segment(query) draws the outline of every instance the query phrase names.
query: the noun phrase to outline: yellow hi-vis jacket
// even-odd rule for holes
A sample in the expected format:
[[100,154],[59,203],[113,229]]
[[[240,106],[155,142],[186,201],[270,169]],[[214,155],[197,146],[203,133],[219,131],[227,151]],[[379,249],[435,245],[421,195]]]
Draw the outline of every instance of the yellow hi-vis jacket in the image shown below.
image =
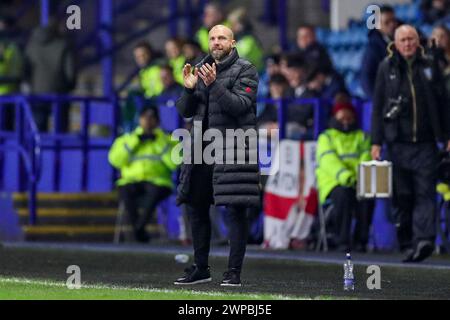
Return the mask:
[[109,154],[109,161],[113,167],[120,170],[121,176],[117,183],[118,186],[140,182],[149,182],[159,186],[173,188],[172,173],[176,168],[180,158],[172,159],[172,151],[177,142],[171,140],[170,135],[166,134],[159,128],[154,131],[155,139],[141,142],[139,136],[143,133],[143,129],[139,127],[133,132],[122,136],[116,139],[111,148]]
[[337,186],[341,186],[354,187],[356,181],[358,166],[362,161],[371,161],[371,153],[370,155],[371,144],[370,140],[362,130],[357,130],[347,133],[334,129],[328,129],[321,134],[318,139],[316,153],[316,173],[318,189],[320,197],[320,202],[324,203],[331,191]]

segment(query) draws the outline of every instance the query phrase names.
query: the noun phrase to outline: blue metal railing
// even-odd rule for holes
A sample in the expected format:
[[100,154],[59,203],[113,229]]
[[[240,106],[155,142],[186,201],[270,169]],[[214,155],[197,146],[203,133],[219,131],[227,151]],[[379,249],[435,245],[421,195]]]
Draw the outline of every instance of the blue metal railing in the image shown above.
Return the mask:
[[[0,110],[15,107],[15,131],[0,130],[0,169],[4,170],[3,156],[4,152],[17,151],[22,162],[19,166],[18,190],[23,191],[28,190],[29,194],[28,206],[30,217],[30,225],[37,224],[37,186],[42,172],[42,151],[51,150],[55,152],[55,164],[53,168],[53,184],[58,192],[61,172],[61,150],[81,150],[82,155],[81,184],[83,190],[87,190],[88,181],[89,151],[94,150],[109,150],[112,141],[116,136],[119,117],[117,98],[105,98],[52,95],[28,96],[16,95],[18,96],[0,96]],[[103,143],[91,143],[91,138],[89,134],[89,127],[91,123],[90,116],[93,103],[100,107],[102,103],[112,108],[113,128],[110,141]],[[69,103],[81,103],[81,128],[79,133],[62,133],[60,112],[62,106]],[[33,118],[32,105],[44,104],[52,105],[53,131],[49,133],[40,133]],[[0,190],[4,188],[4,175],[0,175]],[[69,137],[73,138],[70,144],[61,144]],[[5,120],[2,118],[2,128]],[[111,186],[115,183],[112,178]]]
[[[0,98],[0,110],[3,111],[3,108],[14,108],[15,113],[16,125],[14,132],[8,131],[0,131],[0,153],[4,154],[9,151],[14,151],[18,152],[20,161],[19,168],[19,189],[23,190],[28,189],[29,195],[29,200],[28,204],[30,215],[30,224],[36,224],[36,204],[37,184],[40,178],[41,166],[41,138],[33,118],[29,101],[24,96],[4,96]],[[1,176],[0,187],[4,186],[4,175]],[[3,157],[0,157],[0,167],[3,167]],[[16,142],[14,143],[5,143],[6,140]]]
[[[86,191],[88,184],[89,150],[108,150],[110,147],[110,143],[100,143],[93,144],[89,132],[89,128],[92,123],[90,117],[93,104],[97,107],[104,107],[101,105],[112,108],[112,125],[111,140],[116,137],[119,120],[119,110],[116,98],[89,97],[54,95],[29,96],[28,98],[32,104],[39,103],[47,103],[52,105],[52,114],[54,126],[52,134],[43,134],[45,141],[50,143],[43,144],[42,150],[51,150],[55,152],[56,161],[53,167],[53,184],[56,191],[60,191],[60,177],[61,173],[60,166],[60,159],[62,150],[82,150],[82,163],[81,186],[82,190]],[[62,106],[70,103],[79,103],[81,106],[81,124],[79,133],[62,133],[60,112]],[[62,141],[66,140],[69,136],[74,138],[71,143],[62,145]]]

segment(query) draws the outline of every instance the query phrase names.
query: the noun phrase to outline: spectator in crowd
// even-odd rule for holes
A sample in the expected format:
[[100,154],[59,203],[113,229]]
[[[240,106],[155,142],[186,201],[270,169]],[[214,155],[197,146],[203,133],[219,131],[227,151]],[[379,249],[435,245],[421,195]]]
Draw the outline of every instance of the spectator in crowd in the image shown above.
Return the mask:
[[204,53],[209,53],[209,32],[212,27],[216,25],[229,25],[225,20],[226,15],[224,9],[219,2],[211,2],[206,5],[204,9],[203,20],[203,25],[197,32],[195,36],[195,40],[199,43],[201,48]]
[[[287,118],[289,121],[286,125],[286,137],[291,139],[310,140],[313,138],[314,121],[314,106],[311,104],[302,104],[292,103],[288,105]],[[309,89],[306,79],[307,79],[308,69],[303,58],[298,55],[290,55],[287,59],[287,67],[281,69],[286,75],[292,92],[290,96],[296,99],[305,99],[318,98],[320,97],[317,92]]]
[[294,97],[298,98],[302,97],[303,93],[307,90],[306,81],[308,73],[307,65],[304,59],[300,55],[296,54],[291,54],[282,58],[282,61],[280,61],[280,70],[281,74],[285,76],[288,81],[291,88],[294,92]]
[[[313,139],[314,131],[314,107],[310,104],[299,104],[294,102],[290,102],[289,100],[295,98],[295,88],[291,87],[287,79],[281,74],[274,74],[271,78],[269,88],[270,98],[275,99],[287,99],[288,103],[287,107],[286,124],[286,137],[292,139],[309,140]],[[278,128],[278,104],[273,104],[266,104],[264,109],[258,117],[258,127],[269,130]],[[307,86],[297,98],[316,98],[320,97],[318,91],[311,89]],[[291,64],[289,67],[294,69],[304,65]],[[301,71],[296,74],[300,75]],[[340,90],[335,93],[341,92]]]
[[130,132],[135,128],[137,121],[137,116],[144,105],[147,103],[148,99],[152,99],[160,95],[164,89],[160,74],[162,62],[158,55],[147,41],[141,41],[134,46],[133,53],[134,60],[138,70],[138,88],[131,88],[127,94],[127,98],[122,110],[122,125],[125,132]]
[[450,0],[422,0],[421,7],[423,18],[423,22],[429,24],[433,24],[439,21],[445,17],[450,14]]
[[[76,82],[75,52],[67,38],[59,33],[56,21],[52,20],[46,27],[40,27],[34,30],[25,51],[28,69],[25,73],[29,78],[32,94],[68,94],[75,88]],[[33,106],[33,113],[38,129],[42,131],[48,131],[48,122],[51,111],[51,105],[47,103],[39,103]],[[62,104],[60,107],[60,130],[64,132],[68,130],[70,105]]]
[[178,84],[175,80],[173,73],[173,69],[170,65],[165,65],[161,67],[160,75],[161,77],[161,81],[163,85],[163,90],[161,94],[162,97],[167,98],[174,98],[178,99],[181,95],[183,91],[183,87]]
[[377,71],[380,64],[387,55],[387,45],[393,40],[394,32],[398,25],[394,10],[391,6],[385,5],[380,8],[381,15],[380,18],[380,29],[373,29],[368,34],[368,43],[365,49],[361,65],[361,76],[360,76],[362,88],[367,98],[372,99],[375,85]]
[[446,149],[450,151],[450,114],[447,109],[449,104],[446,95],[441,73],[419,48],[419,36],[414,26],[404,25],[396,29],[394,46],[389,47],[390,54],[379,67],[374,94],[374,103],[372,119],[372,159],[381,159],[381,146],[386,142],[389,158],[393,164],[393,178],[394,194],[392,205],[396,214],[396,225],[400,248],[406,252],[405,262],[419,262],[430,256],[434,250],[436,209],[436,195],[435,191],[438,161],[437,139],[446,143]]
[[320,66],[322,69],[331,70],[333,69],[333,65],[328,53],[325,47],[320,44],[317,40],[315,28],[309,25],[303,25],[298,28],[297,33],[297,50],[303,57],[308,65],[314,64]]
[[160,95],[163,90],[163,85],[160,78],[161,62],[157,55],[152,48],[150,44],[146,41],[142,41],[137,44],[134,48],[133,53],[135,62],[139,69],[139,81],[140,91],[143,95],[147,99]]
[[[12,38],[10,33],[13,27],[14,21],[6,17],[0,17],[0,96],[5,95],[10,95],[19,93],[20,89],[20,84],[23,77],[23,57],[20,49],[16,41]],[[12,130],[14,126],[14,106],[10,105],[4,105],[0,111],[3,115],[3,128],[0,129]]]
[[19,92],[20,88],[20,84],[23,74],[23,58],[18,44],[13,38],[11,33],[13,29],[14,21],[10,18],[0,16],[0,95],[5,95]]
[[307,78],[307,87],[310,91],[315,92],[320,98],[325,100],[332,101],[337,93],[347,91],[346,87],[345,82],[341,75],[334,70],[324,69],[320,67],[313,67],[309,74]]
[[[320,202],[323,206],[327,199],[331,201],[333,207],[328,228],[333,235],[330,245],[347,252],[352,249],[365,252],[368,243],[371,220],[373,209],[373,203],[366,201],[357,201],[356,190],[357,168],[361,162],[371,160],[370,149],[370,140],[358,127],[356,119],[356,112],[353,106],[348,102],[335,104],[332,111],[333,117],[330,122],[330,127],[319,136],[317,144],[316,160],[317,166],[316,173]],[[353,237],[351,229],[353,214],[357,221]]]
[[231,28],[235,35],[236,43],[236,47],[239,53],[240,57],[246,59],[252,63],[256,68],[261,73],[264,67],[263,56],[263,50],[261,44],[258,40],[253,33],[253,27],[249,18],[247,12],[245,8],[239,8],[231,12],[228,18]]
[[[119,190],[120,200],[124,205],[134,232],[136,240],[140,242],[149,242],[149,236],[145,228],[158,204],[170,195],[173,189],[172,172],[176,169],[176,165],[171,157],[172,150],[174,145],[169,136],[159,128],[159,117],[157,107],[144,107],[140,114],[138,128],[133,132],[122,136],[116,139],[109,153],[109,161],[114,168],[120,170],[120,178],[117,183]],[[141,199],[142,201],[143,215],[139,216],[138,207]]]
[[281,73],[280,68],[280,55],[275,54],[266,58],[265,63],[265,67],[263,72],[260,76],[260,80],[258,90],[258,96],[261,97],[267,97],[269,94],[269,82],[271,78],[273,75]]
[[280,67],[280,56],[279,54],[276,54],[269,56],[266,61],[266,72],[268,75],[270,77],[281,72]]
[[446,27],[443,24],[434,28],[431,37],[430,42],[431,54],[433,59],[435,59],[438,66],[442,70],[443,70],[446,87],[447,95],[450,95],[450,30]]
[[[257,124],[258,128],[263,129],[269,130],[278,128],[278,109],[276,104],[269,103],[265,105],[261,113],[257,118]],[[273,99],[280,99],[284,98],[289,97],[291,92],[288,81],[283,75],[279,74],[274,74],[271,78],[269,84],[269,97]]]
[[187,59],[182,54],[183,41],[181,39],[173,38],[168,40],[165,44],[165,50],[168,63],[173,69],[175,79],[181,86],[183,83],[182,71]]
[[204,56],[204,55],[198,42],[192,40],[188,40],[184,42],[182,49],[183,56],[185,57],[186,61],[186,63],[193,65],[197,64],[201,61]]
[[157,100],[159,106],[160,105],[173,106],[175,101],[180,97],[183,92],[183,87],[178,84],[175,80],[172,67],[168,65],[161,66],[161,81],[163,85],[164,89],[160,96]]
[[278,65],[279,73],[280,73],[286,77],[288,77],[288,61],[292,59],[292,60],[296,60],[303,61],[303,60],[299,54],[285,53],[281,53],[280,56]]

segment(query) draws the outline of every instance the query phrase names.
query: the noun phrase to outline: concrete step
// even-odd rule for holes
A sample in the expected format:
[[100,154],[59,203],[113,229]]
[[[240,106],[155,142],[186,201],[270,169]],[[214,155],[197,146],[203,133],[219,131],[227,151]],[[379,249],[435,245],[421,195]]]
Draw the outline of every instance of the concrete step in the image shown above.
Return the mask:
[[[109,193],[38,193],[37,198],[37,205],[39,209],[59,209],[60,211],[64,210],[77,209],[81,210],[84,209],[113,209],[118,207],[118,194],[114,192]],[[14,205],[16,209],[28,209],[28,194],[24,193],[15,193],[13,196]]]
[[[37,215],[38,220],[37,225],[31,226],[28,224],[29,220],[28,198],[27,194],[19,193],[13,194],[13,199],[15,210],[19,220],[25,240],[30,241],[51,241],[74,242],[109,242],[113,241],[114,237],[118,212],[118,195],[114,192],[109,193],[39,193],[37,197],[38,206]],[[148,231],[152,238],[157,238],[164,234],[164,228],[160,226],[155,221],[148,226]],[[129,234],[132,230],[129,225],[122,226],[122,233]]]
[[[53,242],[113,242],[115,233],[115,225],[38,225],[36,226],[24,226],[22,227],[26,241]],[[164,232],[163,228],[159,225],[155,224],[150,224],[146,229],[151,238],[159,238]],[[130,226],[127,225],[122,227],[122,236],[129,236],[132,230]]]

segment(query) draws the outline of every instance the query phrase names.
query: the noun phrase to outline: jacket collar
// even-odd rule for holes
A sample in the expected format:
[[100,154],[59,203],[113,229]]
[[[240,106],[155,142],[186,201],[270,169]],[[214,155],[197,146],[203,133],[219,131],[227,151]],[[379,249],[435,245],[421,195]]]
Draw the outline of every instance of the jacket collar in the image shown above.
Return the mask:
[[335,117],[332,117],[329,122],[329,127],[342,133],[347,134],[357,131],[359,128],[358,123],[355,121],[353,124],[346,128],[344,128],[342,124],[338,121],[337,121]]
[[[236,48],[233,48],[231,54],[218,64],[217,63],[217,68],[218,72],[220,72],[227,69],[233,65],[239,58],[239,55]],[[209,53],[201,62],[197,64],[197,67],[201,67],[203,64],[207,63],[211,65],[216,62],[213,58]]]
[[[387,46],[388,56],[391,62],[397,65],[406,65],[406,61],[400,54],[396,48],[394,42],[392,42]],[[421,46],[420,45],[415,55],[414,62],[415,63],[419,63],[425,60],[425,51],[423,47]]]
[[[134,134],[139,135],[143,134],[144,132],[143,128],[139,126],[137,126],[135,130],[133,132]],[[157,137],[161,135],[162,131],[160,128],[161,127],[157,127],[154,131],[155,136],[157,136]]]

